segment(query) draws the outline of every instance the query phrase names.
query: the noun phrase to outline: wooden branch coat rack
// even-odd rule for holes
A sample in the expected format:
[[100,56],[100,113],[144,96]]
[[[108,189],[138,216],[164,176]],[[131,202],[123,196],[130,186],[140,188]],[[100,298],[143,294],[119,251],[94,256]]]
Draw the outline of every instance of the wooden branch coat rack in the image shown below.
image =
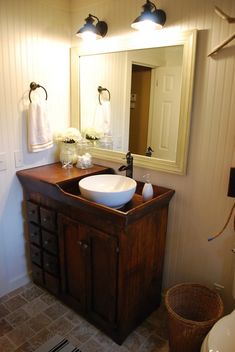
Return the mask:
[[[208,55],[208,56],[212,56],[212,55],[217,53],[219,51],[226,45],[234,39],[235,39],[235,32],[231,35],[220,44],[213,49]],[[215,13],[224,20],[228,22],[230,24],[235,23],[235,17],[232,17],[223,12],[221,9],[216,6],[215,7]]]

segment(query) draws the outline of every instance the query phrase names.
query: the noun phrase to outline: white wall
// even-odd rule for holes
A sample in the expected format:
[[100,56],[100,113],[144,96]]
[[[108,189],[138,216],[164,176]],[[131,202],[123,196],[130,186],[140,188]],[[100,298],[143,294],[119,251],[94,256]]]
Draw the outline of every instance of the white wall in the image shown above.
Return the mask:
[[[26,127],[27,111],[29,103],[28,95],[30,82],[34,81],[45,87],[48,93],[48,106],[49,116],[53,129],[69,125],[69,107],[70,37],[70,16],[69,7],[70,3],[66,0],[0,0],[0,7],[0,142],[0,154],[5,153],[7,162],[6,169],[0,172],[0,296],[28,281],[24,225],[22,221],[22,189],[15,175],[16,170],[14,158],[14,151],[20,151],[22,158],[22,168],[26,168],[49,163],[55,160],[55,152],[54,148],[44,152],[34,153],[27,153]],[[38,89],[34,94],[44,94],[43,90]]]
[[[229,172],[230,167],[235,165],[235,121],[234,117],[235,105],[235,42],[231,43],[213,58],[208,58],[207,54],[218,44],[234,32],[234,25],[229,25],[214,13],[214,1],[210,0],[159,0],[157,6],[165,10],[167,15],[166,29],[182,30],[199,29],[196,64],[196,72],[194,89],[191,132],[187,176],[178,176],[151,171],[152,183],[171,187],[177,191],[170,205],[167,243],[164,276],[164,287],[183,281],[197,281],[208,284],[219,283],[225,286],[223,297],[228,308],[232,308],[234,304],[231,293],[232,289],[233,267],[234,259],[231,252],[234,240],[234,234],[232,220],[223,235],[212,242],[208,242],[207,238],[216,233],[223,227],[230,209],[233,203],[233,199],[226,197]],[[131,32],[130,24],[139,14],[144,0],[92,0],[88,2],[84,0],[71,0],[73,12],[72,21],[72,34],[76,32],[83,24],[88,13],[94,14],[102,20],[107,20],[109,27],[108,36],[116,36]],[[216,5],[229,14],[235,16],[235,0],[217,0]],[[147,170],[135,169],[134,176],[139,180]],[[73,45],[77,44],[77,39],[73,38]],[[111,164],[116,170],[119,165]]]

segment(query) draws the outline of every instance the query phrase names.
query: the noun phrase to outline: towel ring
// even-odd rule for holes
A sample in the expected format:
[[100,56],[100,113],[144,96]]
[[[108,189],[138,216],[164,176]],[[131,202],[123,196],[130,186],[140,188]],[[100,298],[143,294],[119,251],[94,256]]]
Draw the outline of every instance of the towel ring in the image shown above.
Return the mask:
[[29,97],[30,103],[32,103],[31,96],[31,92],[37,89],[37,88],[41,88],[45,91],[46,97],[46,101],[48,96],[46,89],[42,86],[34,82],[31,82],[30,85]]
[[101,99],[101,95],[103,91],[107,91],[109,96],[109,97],[108,101],[110,101],[111,97],[110,91],[106,88],[101,87],[103,86],[98,86],[98,89],[97,89],[99,93],[99,98],[98,96],[99,102],[99,104],[102,105],[101,101],[100,97]]

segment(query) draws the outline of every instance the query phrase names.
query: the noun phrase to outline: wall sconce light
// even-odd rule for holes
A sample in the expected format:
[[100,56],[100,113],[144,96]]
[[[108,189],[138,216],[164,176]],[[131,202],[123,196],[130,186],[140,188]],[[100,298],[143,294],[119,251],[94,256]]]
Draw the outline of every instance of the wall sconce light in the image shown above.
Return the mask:
[[139,30],[150,30],[161,29],[165,23],[166,19],[166,14],[163,10],[159,9],[156,8],[155,4],[148,0],[147,0],[145,4],[141,7],[143,7],[143,11],[141,13],[139,17],[137,17],[131,25],[132,28]]
[[[89,14],[85,21],[86,22],[82,28],[78,30],[79,31],[75,34],[79,37],[86,40],[87,39],[99,39],[105,36],[108,30],[108,28],[107,23],[103,21],[99,21],[98,17],[95,16],[91,14]],[[97,21],[96,26],[94,23],[96,19]]]

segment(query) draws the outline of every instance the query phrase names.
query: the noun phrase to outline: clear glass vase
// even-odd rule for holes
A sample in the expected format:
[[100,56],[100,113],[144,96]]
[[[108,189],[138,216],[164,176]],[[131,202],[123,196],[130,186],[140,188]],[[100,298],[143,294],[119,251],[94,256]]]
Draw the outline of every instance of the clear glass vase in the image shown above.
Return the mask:
[[63,168],[69,168],[73,167],[73,164],[76,163],[77,159],[77,152],[76,143],[73,143],[61,142],[60,147],[60,159]]
[[92,148],[92,144],[87,140],[85,139],[83,139],[79,141],[77,145],[77,162],[76,167],[78,168],[85,169],[89,168],[93,166],[92,160],[92,156],[91,152]]

